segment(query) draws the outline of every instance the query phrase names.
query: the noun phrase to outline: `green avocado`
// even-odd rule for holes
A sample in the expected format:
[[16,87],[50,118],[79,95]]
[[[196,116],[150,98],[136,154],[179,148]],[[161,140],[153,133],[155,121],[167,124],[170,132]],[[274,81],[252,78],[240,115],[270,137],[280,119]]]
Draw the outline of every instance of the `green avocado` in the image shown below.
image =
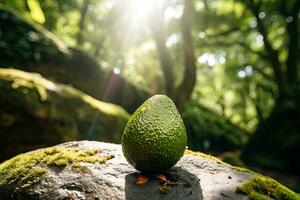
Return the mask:
[[187,142],[187,136],[185,127],[180,115],[175,105],[171,99],[164,95],[155,95],[143,103],[134,113],[130,118],[127,124],[122,137],[122,147],[124,155],[129,163],[137,170],[145,172],[162,172],[170,168],[177,163],[182,156],[186,148]]

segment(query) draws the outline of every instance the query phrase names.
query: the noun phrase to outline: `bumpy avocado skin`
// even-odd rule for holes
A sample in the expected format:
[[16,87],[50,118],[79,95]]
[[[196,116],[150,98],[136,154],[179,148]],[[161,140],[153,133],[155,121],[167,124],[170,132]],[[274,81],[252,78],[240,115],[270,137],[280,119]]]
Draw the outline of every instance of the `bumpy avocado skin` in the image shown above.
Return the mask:
[[130,118],[124,131],[122,139],[122,146],[124,155],[129,163],[139,171],[148,172],[162,172],[176,164],[183,154],[187,144],[187,136],[185,127],[180,115],[175,105],[171,99],[164,95],[155,95],[143,103],[134,113]]

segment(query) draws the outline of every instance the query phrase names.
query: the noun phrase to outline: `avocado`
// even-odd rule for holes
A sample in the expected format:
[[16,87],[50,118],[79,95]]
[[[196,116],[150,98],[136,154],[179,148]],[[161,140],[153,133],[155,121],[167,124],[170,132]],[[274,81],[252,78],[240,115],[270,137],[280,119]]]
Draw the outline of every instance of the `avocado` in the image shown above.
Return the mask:
[[137,170],[145,172],[162,172],[170,168],[177,163],[182,156],[186,148],[187,142],[187,136],[185,127],[182,119],[175,105],[171,99],[164,95],[155,95],[144,102],[133,114],[129,119],[122,136],[122,147],[124,155],[129,163]]

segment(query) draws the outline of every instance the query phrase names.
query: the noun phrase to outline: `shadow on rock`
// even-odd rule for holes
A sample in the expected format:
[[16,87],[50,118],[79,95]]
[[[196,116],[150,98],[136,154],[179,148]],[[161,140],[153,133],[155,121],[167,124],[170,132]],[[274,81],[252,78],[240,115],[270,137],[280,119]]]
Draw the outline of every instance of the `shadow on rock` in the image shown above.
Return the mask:
[[131,200],[142,199],[146,200],[164,199],[168,200],[168,199],[172,200],[177,199],[186,199],[190,200],[195,199],[199,200],[203,199],[202,190],[200,186],[200,181],[198,177],[183,168],[179,167],[174,167],[169,170],[165,174],[168,180],[172,182],[171,184],[163,184],[165,183],[154,178],[151,178],[147,184],[143,185],[136,185],[135,180],[137,176],[137,173],[133,173],[126,175],[125,179],[125,190],[126,200]]

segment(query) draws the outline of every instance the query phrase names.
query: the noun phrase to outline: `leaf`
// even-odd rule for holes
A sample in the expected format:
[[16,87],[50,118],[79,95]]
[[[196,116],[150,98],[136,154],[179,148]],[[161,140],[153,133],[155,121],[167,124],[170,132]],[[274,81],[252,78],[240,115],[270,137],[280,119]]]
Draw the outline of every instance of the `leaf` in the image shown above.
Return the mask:
[[33,20],[41,24],[44,24],[45,22],[45,16],[41,8],[40,4],[38,0],[27,0],[27,4],[30,11],[30,15]]
[[136,179],[136,184],[138,185],[142,185],[148,183],[149,179],[149,176],[142,175],[138,175],[138,177]]
[[159,180],[163,181],[167,181],[166,176],[162,174],[156,174],[155,177]]

